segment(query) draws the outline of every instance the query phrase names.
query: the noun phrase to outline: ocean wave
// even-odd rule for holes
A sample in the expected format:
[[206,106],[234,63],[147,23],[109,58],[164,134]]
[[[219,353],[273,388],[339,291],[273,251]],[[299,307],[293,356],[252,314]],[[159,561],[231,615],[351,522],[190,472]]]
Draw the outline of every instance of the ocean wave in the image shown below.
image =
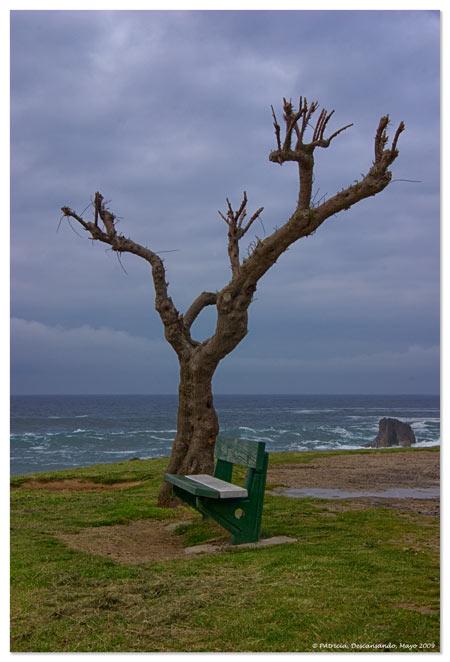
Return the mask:
[[402,406],[394,407],[387,407],[381,406],[377,407],[357,406],[350,406],[346,407],[337,408],[336,411],[351,410],[376,411],[381,411],[379,412],[388,411],[415,411],[419,412],[432,411],[440,411],[439,408],[433,407],[435,408],[419,407],[406,407]]
[[359,433],[355,433],[340,426],[336,426],[335,428],[331,430],[334,434],[337,434],[345,438],[355,438],[355,436],[359,436],[361,434]]
[[367,445],[363,444],[343,444],[338,442],[336,448],[336,450],[351,450],[362,449],[367,448]]
[[270,437],[259,436],[255,436],[251,437],[242,435],[240,438],[240,439],[252,441],[262,441],[273,442],[274,440]]
[[40,417],[42,418],[46,418],[52,420],[69,420],[75,418],[75,419],[82,418],[86,418],[90,415],[86,414],[81,415],[65,416],[60,416],[52,415],[45,417]]
[[302,444],[298,444],[292,443],[294,444],[290,444],[287,449],[289,451],[305,451],[310,450],[310,447],[307,446]]
[[140,453],[142,449],[130,449],[132,450],[127,450],[107,451],[101,451],[101,455],[126,455]]
[[288,409],[289,412],[295,414],[306,414],[325,413],[329,413],[337,411],[339,411],[339,409],[323,409],[319,408],[317,409]]
[[439,437],[437,440],[423,440],[417,441],[414,447],[421,447],[427,448],[425,447],[439,446],[441,445],[441,441]]
[[417,431],[422,432],[420,431],[428,432],[429,424],[425,421],[418,421],[416,422],[411,422],[411,426],[413,430],[417,432]]
[[[244,431],[256,434],[267,432],[272,432],[277,435],[288,434],[293,432],[287,429],[282,428],[278,428],[273,426],[262,428],[253,428],[246,426],[240,426],[236,429],[246,432]],[[224,435],[229,434],[229,435],[234,433],[234,428],[221,428],[221,434]]]

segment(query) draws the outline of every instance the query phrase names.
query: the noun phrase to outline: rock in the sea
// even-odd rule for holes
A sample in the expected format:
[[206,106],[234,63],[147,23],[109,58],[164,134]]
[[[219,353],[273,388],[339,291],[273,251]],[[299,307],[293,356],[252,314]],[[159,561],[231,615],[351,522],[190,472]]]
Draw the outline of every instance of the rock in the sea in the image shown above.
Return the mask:
[[370,446],[379,448],[397,446],[408,447],[416,443],[415,435],[410,425],[394,418],[382,418],[379,422],[379,433]]

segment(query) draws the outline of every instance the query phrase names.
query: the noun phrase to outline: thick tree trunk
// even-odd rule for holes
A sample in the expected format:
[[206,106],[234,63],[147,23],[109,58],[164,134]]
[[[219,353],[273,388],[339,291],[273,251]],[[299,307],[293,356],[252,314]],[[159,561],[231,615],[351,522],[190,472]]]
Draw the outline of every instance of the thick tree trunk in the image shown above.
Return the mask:
[[[219,430],[218,418],[213,404],[212,385],[212,379],[216,366],[199,364],[197,359],[191,359],[180,363],[179,400],[178,404],[177,431],[174,441],[170,460],[167,469],[167,473],[179,473],[184,474],[205,473],[212,474],[214,465],[214,446]],[[172,490],[168,483],[163,483],[158,500],[159,505],[169,505],[171,498]]]

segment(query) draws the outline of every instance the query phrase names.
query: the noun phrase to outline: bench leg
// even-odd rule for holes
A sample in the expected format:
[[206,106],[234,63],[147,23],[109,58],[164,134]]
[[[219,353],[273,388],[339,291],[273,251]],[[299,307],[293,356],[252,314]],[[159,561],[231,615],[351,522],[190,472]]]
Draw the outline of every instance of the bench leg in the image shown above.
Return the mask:
[[237,500],[233,503],[229,500],[215,501],[199,498],[199,502],[197,507],[199,511],[212,518],[220,525],[231,533],[232,537],[232,544],[241,544],[259,541],[261,517],[255,517],[256,514],[252,505],[251,500]]
[[204,520],[210,517],[232,534],[232,544],[240,544],[258,542],[260,535],[268,457],[266,453],[265,464],[261,472],[253,472],[248,485],[249,499],[227,499],[217,500],[204,497],[197,497],[174,485],[174,493],[180,498],[201,513]]

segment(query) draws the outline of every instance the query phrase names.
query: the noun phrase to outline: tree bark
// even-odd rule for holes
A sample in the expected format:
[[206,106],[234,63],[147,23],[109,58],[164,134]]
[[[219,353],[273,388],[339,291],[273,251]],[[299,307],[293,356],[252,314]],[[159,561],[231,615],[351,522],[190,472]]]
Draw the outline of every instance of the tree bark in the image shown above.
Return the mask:
[[[171,456],[167,469],[167,473],[194,474],[203,473],[212,474],[214,466],[214,447],[219,430],[218,418],[213,404],[212,380],[215,369],[214,364],[209,364],[204,358],[201,362],[195,357],[180,363],[180,377],[178,395],[177,431],[173,444]],[[163,483],[157,503],[162,506],[170,504],[172,489],[168,483]]]

